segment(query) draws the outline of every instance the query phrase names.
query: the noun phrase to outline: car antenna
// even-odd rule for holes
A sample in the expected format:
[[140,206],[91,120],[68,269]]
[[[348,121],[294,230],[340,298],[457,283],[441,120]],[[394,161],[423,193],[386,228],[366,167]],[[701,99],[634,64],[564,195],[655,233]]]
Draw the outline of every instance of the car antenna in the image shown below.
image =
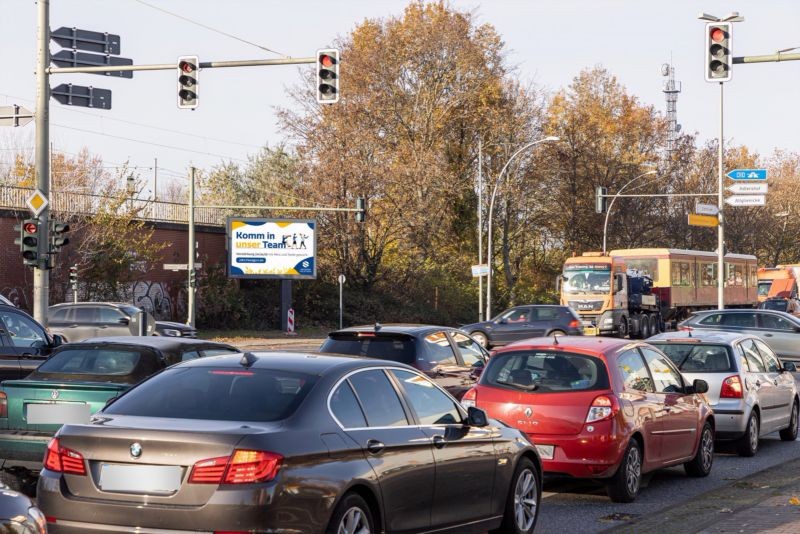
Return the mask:
[[248,368],[254,364],[257,360],[257,357],[251,352],[244,352],[241,359],[239,363],[244,367]]
[[559,345],[559,343],[557,337],[558,337],[554,332],[553,337],[553,344],[555,345]]
[[374,329],[376,332],[380,330],[382,327],[382,325],[378,322],[376,321],[374,328]]

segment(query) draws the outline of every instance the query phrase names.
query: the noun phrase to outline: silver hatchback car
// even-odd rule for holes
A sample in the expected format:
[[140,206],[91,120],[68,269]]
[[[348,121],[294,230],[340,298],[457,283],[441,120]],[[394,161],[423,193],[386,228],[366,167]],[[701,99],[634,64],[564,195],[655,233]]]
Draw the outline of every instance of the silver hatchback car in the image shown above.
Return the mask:
[[647,342],[662,350],[678,367],[689,382],[699,378],[710,384],[706,396],[714,411],[716,424],[715,435],[718,440],[733,440],[740,456],[753,456],[757,451],[760,437],[779,430],[782,441],[793,441],[797,438],[800,401],[794,377],[795,365],[790,362],[781,363],[771,348],[758,337],[736,333],[694,331],[665,333],[649,338]]

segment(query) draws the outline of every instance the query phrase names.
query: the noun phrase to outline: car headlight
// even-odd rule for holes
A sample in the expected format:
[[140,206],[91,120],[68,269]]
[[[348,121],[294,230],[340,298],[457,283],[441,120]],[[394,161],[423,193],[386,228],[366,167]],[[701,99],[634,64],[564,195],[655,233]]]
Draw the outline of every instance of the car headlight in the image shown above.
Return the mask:
[[165,329],[162,331],[164,336],[179,337],[182,335],[180,330],[174,329]]
[[[47,534],[46,519],[44,514],[36,507],[30,507],[28,510],[28,514],[35,522],[35,531],[39,534]],[[30,523],[30,520],[25,522]]]

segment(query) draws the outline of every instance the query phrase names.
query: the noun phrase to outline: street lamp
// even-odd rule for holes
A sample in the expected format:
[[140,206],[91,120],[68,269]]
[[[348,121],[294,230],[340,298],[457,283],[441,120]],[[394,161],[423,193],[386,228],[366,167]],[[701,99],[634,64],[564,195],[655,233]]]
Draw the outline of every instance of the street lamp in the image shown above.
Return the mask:
[[650,170],[635,177],[622,186],[618,192],[614,195],[606,210],[606,215],[604,224],[603,235],[603,243],[602,252],[605,256],[607,248],[607,229],[609,218],[610,213],[612,208],[615,201],[622,192],[631,184],[638,179],[644,176],[649,175],[655,174],[658,172],[655,170]]
[[521,153],[527,149],[544,142],[553,141],[560,141],[560,137],[554,136],[548,136],[525,145],[512,154],[501,170],[495,183],[490,200],[488,215],[487,261],[488,265],[486,299],[486,320],[491,319],[491,291],[492,269],[492,224],[493,208],[496,195],[499,185],[503,178],[504,173],[512,161]]

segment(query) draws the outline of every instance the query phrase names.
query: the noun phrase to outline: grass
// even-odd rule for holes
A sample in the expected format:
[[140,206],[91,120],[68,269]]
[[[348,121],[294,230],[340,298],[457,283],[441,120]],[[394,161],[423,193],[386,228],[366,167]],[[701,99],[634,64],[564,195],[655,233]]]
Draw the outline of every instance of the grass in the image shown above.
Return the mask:
[[[233,329],[228,330],[210,329],[202,329],[197,332],[199,338],[230,343],[249,341],[253,341],[261,339],[287,339],[288,337],[282,330],[255,330]],[[333,328],[316,326],[314,327],[303,328],[298,330],[295,339],[316,339],[325,338]]]

